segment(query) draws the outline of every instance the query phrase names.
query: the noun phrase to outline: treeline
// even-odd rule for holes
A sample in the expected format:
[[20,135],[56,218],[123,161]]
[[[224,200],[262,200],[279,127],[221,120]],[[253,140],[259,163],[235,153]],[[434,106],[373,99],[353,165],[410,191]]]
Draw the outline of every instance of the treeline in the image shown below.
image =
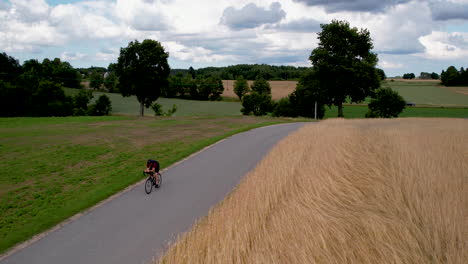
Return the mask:
[[453,66],[449,66],[446,71],[442,71],[441,76],[441,81],[443,85],[448,86],[468,86],[468,71],[466,70],[462,67],[458,70]]
[[188,74],[195,78],[198,76],[211,76],[223,79],[224,80],[233,80],[241,76],[246,79],[250,80],[254,80],[258,78],[262,78],[266,80],[298,80],[303,75],[304,75],[308,68],[306,67],[282,66],[277,66],[262,64],[238,64],[240,65],[235,65],[223,67],[211,67],[201,68],[196,70],[191,67],[188,69],[171,69],[171,75],[175,75],[179,73]]
[[67,62],[63,62],[57,58],[53,60],[45,59],[41,62],[34,60],[28,60],[22,65],[14,58],[4,53],[0,53],[0,116],[6,117],[21,116],[60,116],[83,115],[107,115],[111,110],[111,102],[107,96],[101,96],[94,105],[88,105],[93,96],[90,91],[82,91],[74,97],[65,95],[63,87],[81,88],[81,75]]
[[[426,72],[421,72],[418,78],[419,79],[431,79],[436,80],[440,78],[439,74],[438,74],[434,72],[430,73]],[[413,73],[405,73],[402,78],[405,79],[415,79],[416,77],[417,76]]]
[[161,87],[161,96],[168,98],[179,98],[197,100],[211,100],[213,101],[221,99],[221,95],[224,90],[223,84],[221,78],[212,76],[204,76],[198,75],[197,77],[193,78],[191,74],[182,74],[180,71],[177,75],[173,75],[168,78],[169,83],[167,87]]

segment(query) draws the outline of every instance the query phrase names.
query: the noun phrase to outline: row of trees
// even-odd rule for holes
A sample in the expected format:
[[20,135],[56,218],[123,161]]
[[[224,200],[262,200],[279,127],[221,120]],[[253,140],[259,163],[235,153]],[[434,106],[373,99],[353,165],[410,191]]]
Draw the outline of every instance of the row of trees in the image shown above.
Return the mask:
[[241,64],[224,67],[211,67],[201,68],[196,70],[191,67],[187,70],[183,69],[175,69],[171,70],[171,75],[175,75],[179,73],[188,74],[194,79],[198,76],[212,76],[226,80],[234,80],[241,76],[250,80],[254,80],[257,78],[262,78],[266,80],[297,80],[307,71],[308,67],[281,66],[277,66],[262,64]]
[[181,72],[176,75],[169,76],[169,83],[167,87],[162,87],[161,94],[163,97],[170,98],[178,98],[198,100],[211,100],[213,101],[221,99],[221,94],[223,93],[224,89],[222,81],[219,77],[211,77],[213,76],[206,77],[198,76],[194,78],[189,74],[183,75]]
[[22,65],[14,58],[4,53],[0,53],[0,116],[52,116],[89,115],[101,115],[108,114],[111,109],[110,100],[106,97],[102,97],[97,100],[96,104],[89,106],[87,105],[92,98],[92,94],[87,94],[79,93],[76,97],[66,96],[63,87],[65,85],[69,87],[80,87],[79,79],[79,74],[66,62],[61,62],[58,58],[53,60],[45,59],[41,63],[36,60],[28,60]]
[[[439,74],[438,74],[434,72],[430,73],[426,72],[421,72],[418,78],[421,79],[432,79],[436,80],[440,78]],[[403,79],[415,79],[416,77],[417,76],[413,73],[406,73],[404,74],[403,75]]]
[[[266,79],[272,79],[267,70],[282,68],[264,65],[238,65],[225,68],[238,78],[235,91],[242,100],[244,114],[251,114],[259,115],[272,111],[275,115],[306,116],[315,116],[314,102],[318,102],[317,113],[319,117],[323,116],[324,105],[336,105],[338,109],[338,116],[343,117],[343,105],[345,101],[360,102],[369,96],[375,95],[381,80],[385,78],[385,73],[375,67],[377,63],[377,55],[371,52],[373,45],[368,31],[364,29],[351,28],[346,21],[334,21],[329,24],[321,25],[322,31],[318,33],[319,43],[318,47],[313,50],[310,57],[313,67],[304,71],[294,92],[288,97],[277,103],[273,103],[271,99],[271,89]],[[169,55],[158,41],[146,39],[142,42],[132,41],[126,48],[121,48],[118,62],[110,67],[116,78],[115,85],[123,96],[135,95],[140,103],[140,115],[144,114],[144,108],[150,106],[162,95],[168,97],[177,97],[207,100],[216,100],[220,98],[223,88],[220,76],[201,78],[209,73],[190,68],[185,76],[180,73],[169,78],[170,70],[167,60]],[[37,78],[37,85],[34,91],[24,93],[33,94],[37,90],[48,89],[52,91],[61,90],[62,83],[50,81],[43,79],[53,76],[54,72],[44,71],[50,63],[45,63],[25,63],[24,67],[29,73],[23,78]],[[50,99],[58,104],[68,101],[62,92],[56,92],[57,96]],[[256,78],[252,87],[248,87],[242,73],[245,67],[247,79]],[[102,85],[103,80],[96,80],[96,86]],[[6,74],[7,77],[17,79],[11,74]],[[57,66],[62,63],[57,59]],[[211,70],[220,68],[204,68]],[[255,76],[250,76],[253,70]],[[48,72],[45,76],[41,72]],[[64,80],[57,77],[55,80]]]
[[453,66],[449,66],[446,71],[442,71],[441,76],[441,82],[446,86],[467,86],[468,84],[468,70],[465,70],[462,66],[459,71]]

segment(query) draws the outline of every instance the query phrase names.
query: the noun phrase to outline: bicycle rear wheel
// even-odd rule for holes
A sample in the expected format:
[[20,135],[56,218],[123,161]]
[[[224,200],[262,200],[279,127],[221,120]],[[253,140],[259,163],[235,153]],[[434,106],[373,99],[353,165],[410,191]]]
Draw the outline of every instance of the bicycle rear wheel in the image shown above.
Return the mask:
[[150,194],[152,190],[153,184],[153,182],[151,178],[152,177],[148,177],[148,178],[145,183],[145,192],[148,194]]

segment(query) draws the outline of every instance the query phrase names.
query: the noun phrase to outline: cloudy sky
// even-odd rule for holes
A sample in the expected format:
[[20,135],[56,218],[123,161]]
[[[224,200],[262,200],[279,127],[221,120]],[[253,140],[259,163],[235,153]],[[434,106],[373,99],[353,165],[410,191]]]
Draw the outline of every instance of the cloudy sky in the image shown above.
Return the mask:
[[333,19],[348,20],[352,26],[369,29],[374,43],[374,51],[379,55],[379,65],[390,77],[409,72],[439,72],[451,65],[468,68],[468,0],[256,0],[33,0],[0,0],[0,50],[22,61],[33,58],[38,59],[58,57],[69,62],[75,67],[104,66],[116,61],[121,47],[126,47],[129,41],[150,38],[160,41],[170,53],[170,66],[174,68],[221,66],[244,63],[262,63],[280,65],[310,66],[308,59],[311,52],[317,45],[317,33],[320,29],[320,24],[329,23]]

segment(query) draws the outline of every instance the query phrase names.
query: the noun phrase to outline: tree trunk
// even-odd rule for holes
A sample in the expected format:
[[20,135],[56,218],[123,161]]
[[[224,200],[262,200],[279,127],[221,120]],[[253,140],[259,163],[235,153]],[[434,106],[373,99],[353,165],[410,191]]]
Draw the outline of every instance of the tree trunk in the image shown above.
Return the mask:
[[140,116],[143,117],[144,115],[144,104],[142,103],[140,103]]
[[343,103],[341,102],[339,102],[337,106],[338,106],[338,117],[344,117],[343,112]]

